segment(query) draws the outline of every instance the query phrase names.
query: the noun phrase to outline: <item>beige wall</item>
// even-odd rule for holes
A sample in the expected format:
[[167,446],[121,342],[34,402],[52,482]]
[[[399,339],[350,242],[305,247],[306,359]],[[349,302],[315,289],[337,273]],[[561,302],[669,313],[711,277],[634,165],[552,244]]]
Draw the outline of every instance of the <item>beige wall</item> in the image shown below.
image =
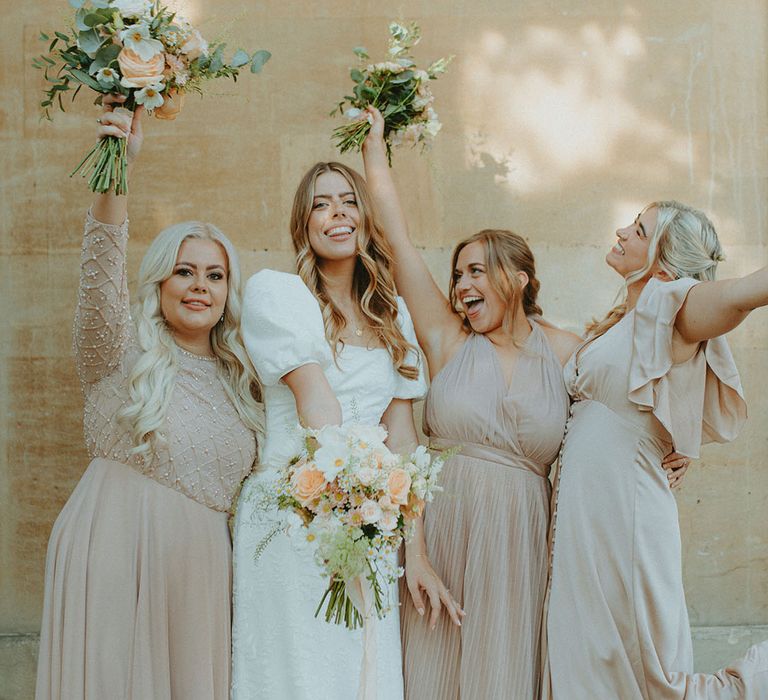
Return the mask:
[[[198,2],[180,2],[210,35],[231,24],[232,43],[270,49],[275,56],[262,75],[212,87],[206,100],[190,99],[177,123],[151,122],[132,189],[130,262],[133,274],[147,242],[167,223],[195,217],[216,222],[237,242],[248,274],[266,264],[289,270],[292,261],[286,229],[290,200],[302,171],[315,160],[332,158],[328,112],[347,89],[352,46],[364,44],[375,54],[383,49],[390,6],[421,22],[425,36],[417,55],[427,59],[454,52],[457,59],[435,88],[444,129],[431,156],[397,152],[395,169],[414,234],[441,282],[447,278],[448,249],[458,238],[482,227],[511,227],[528,236],[537,255],[543,283],[543,306],[549,318],[574,330],[610,305],[619,283],[601,261],[614,232],[651,199],[675,197],[706,209],[716,222],[729,256],[723,275],[747,272],[768,259],[766,60],[768,7],[759,0],[636,1],[576,0],[358,2],[281,0]],[[69,347],[82,219],[90,197],[83,183],[66,176],[92,142],[95,111],[86,100],[51,124],[39,121],[40,77],[28,64],[40,47],[37,29],[61,23],[68,4],[63,0],[3,3],[0,50],[2,165],[0,286],[4,321],[0,344],[0,633],[35,632],[39,624],[44,553],[50,526],[86,466],[80,427],[82,406]],[[688,598],[694,625],[768,624],[768,399],[764,391],[768,362],[768,315],[755,313],[731,338],[750,406],[750,422],[734,445],[707,448],[679,492]]]

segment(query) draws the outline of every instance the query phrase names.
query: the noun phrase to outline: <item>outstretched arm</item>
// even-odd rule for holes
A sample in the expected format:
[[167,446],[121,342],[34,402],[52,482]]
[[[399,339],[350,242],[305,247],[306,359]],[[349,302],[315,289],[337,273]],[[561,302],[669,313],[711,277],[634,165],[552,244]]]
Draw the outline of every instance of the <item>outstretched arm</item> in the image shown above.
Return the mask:
[[764,267],[744,277],[719,281],[705,282],[692,287],[681,310],[676,317],[675,328],[686,343],[698,343],[725,334],[739,325],[752,310],[768,305],[768,267]]
[[446,297],[438,288],[420,254],[410,239],[405,218],[387,160],[383,137],[384,121],[377,109],[369,108],[368,113],[372,121],[372,127],[363,145],[363,157],[367,184],[374,201],[378,220],[394,254],[395,261],[394,272],[398,292],[404,297],[412,316],[418,340],[427,357],[432,377],[438,372],[451,353],[451,347],[463,337],[461,320],[452,310]]

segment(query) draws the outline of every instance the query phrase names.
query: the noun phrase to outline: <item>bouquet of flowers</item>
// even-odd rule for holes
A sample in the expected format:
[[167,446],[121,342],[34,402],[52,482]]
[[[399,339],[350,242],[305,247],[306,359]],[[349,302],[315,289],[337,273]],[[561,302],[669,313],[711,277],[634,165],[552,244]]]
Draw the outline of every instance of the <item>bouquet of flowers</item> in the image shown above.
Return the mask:
[[[240,71],[249,65],[252,73],[258,73],[271,54],[263,50],[250,54],[239,48],[228,62],[224,58],[225,43],[209,44],[189,22],[155,0],[68,0],[75,11],[74,26],[65,32],[56,31],[52,40],[48,34],[41,33],[41,40],[50,41],[48,52],[33,60],[33,66],[44,71],[45,80],[50,84],[40,105],[46,118],[51,119],[50,111],[56,102],[64,112],[63,95],[76,85],[72,100],[84,85],[98,93],[96,104],[100,103],[103,94],[118,93],[127,97],[123,107],[132,111],[141,104],[158,119],[174,119],[181,108],[184,94],[192,91],[200,93],[203,81],[222,77],[236,79]],[[109,136],[99,141],[72,173],[82,170],[84,178],[90,171],[89,185],[93,191],[102,193],[113,189],[118,195],[127,192],[126,140]]]
[[[307,539],[316,543],[316,561],[330,578],[329,586],[316,611],[317,617],[325,604],[325,619],[354,629],[362,625],[364,614],[375,611],[378,618],[386,614],[382,584],[391,584],[403,573],[396,563],[396,553],[401,543],[409,536],[412,524],[439,488],[435,482],[448,452],[433,459],[425,447],[420,445],[411,455],[394,455],[384,444],[387,434],[384,428],[355,424],[343,426],[327,426],[320,430],[302,429],[305,448],[289,465],[276,484],[278,508],[298,513],[307,529]],[[367,582],[372,593],[372,610],[361,611],[360,595],[352,602],[350,585],[358,589]]]
[[354,121],[338,127],[332,132],[341,153],[354,149],[359,151],[371,126],[368,121],[359,119],[368,104],[379,109],[384,119],[384,135],[388,159],[391,166],[391,148],[403,144],[414,146],[419,142],[423,148],[430,146],[442,126],[432,106],[434,98],[429,84],[444,72],[453,57],[441,58],[435,61],[425,70],[419,69],[409,52],[419,41],[422,35],[416,22],[407,26],[394,22],[389,25],[389,60],[368,65],[369,56],[365,48],[359,47],[352,50],[360,59],[360,67],[351,70],[351,77],[355,84],[352,95],[346,95],[330,115],[341,114]]

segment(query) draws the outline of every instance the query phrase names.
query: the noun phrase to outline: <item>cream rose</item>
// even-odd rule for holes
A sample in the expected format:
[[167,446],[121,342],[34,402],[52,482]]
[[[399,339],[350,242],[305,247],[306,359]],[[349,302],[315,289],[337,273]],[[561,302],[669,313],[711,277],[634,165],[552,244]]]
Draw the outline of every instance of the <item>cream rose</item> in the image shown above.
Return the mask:
[[291,480],[292,492],[295,497],[305,508],[322,495],[326,487],[327,483],[323,473],[311,466],[306,465],[302,467],[292,475]]
[[390,511],[385,511],[382,515],[379,521],[379,526],[383,532],[391,532],[395,530],[397,526],[397,516],[394,512]]
[[405,505],[408,501],[408,496],[412,481],[410,475],[404,470],[400,468],[396,468],[389,475],[387,483],[387,489],[392,502],[399,505]]
[[164,79],[165,61],[164,54],[158,53],[146,62],[134,51],[128,48],[123,48],[118,56],[118,63],[123,77],[121,83],[126,87],[142,88],[160,83]]
[[358,470],[357,474],[357,478],[360,484],[367,486],[372,483],[376,476],[376,472],[372,468],[368,467],[363,467]]
[[363,522],[367,524],[377,523],[382,516],[382,510],[377,502],[369,499],[369,500],[364,501],[359,510],[362,517]]

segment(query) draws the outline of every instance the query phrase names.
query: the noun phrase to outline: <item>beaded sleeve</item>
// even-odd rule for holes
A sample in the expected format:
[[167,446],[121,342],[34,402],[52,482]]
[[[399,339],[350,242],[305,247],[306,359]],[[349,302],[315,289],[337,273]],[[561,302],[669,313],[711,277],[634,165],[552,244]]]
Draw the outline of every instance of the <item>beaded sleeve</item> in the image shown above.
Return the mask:
[[126,250],[128,235],[128,219],[121,225],[104,224],[94,219],[90,211],[86,217],[82,249],[78,300],[74,323],[73,342],[78,374],[84,388],[97,382],[114,372],[119,367],[128,346],[131,330],[127,281]]

